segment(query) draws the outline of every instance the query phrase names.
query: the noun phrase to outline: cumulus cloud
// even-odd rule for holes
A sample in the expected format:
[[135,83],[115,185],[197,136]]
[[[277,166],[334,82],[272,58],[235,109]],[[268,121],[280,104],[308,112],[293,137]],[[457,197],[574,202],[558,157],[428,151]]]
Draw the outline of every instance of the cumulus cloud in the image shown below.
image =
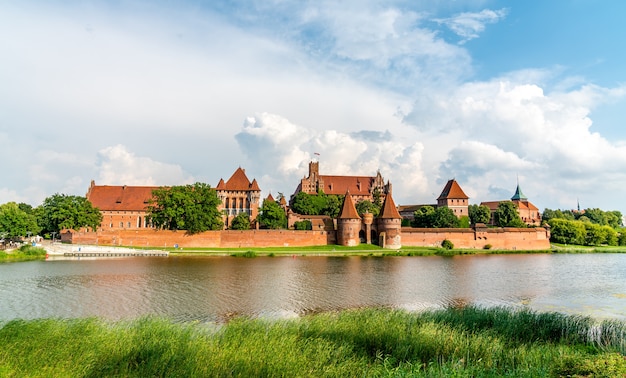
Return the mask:
[[505,18],[508,13],[507,9],[492,10],[488,9],[485,9],[479,12],[464,12],[449,18],[437,19],[436,21],[447,26],[456,34],[461,37],[460,43],[462,44],[472,39],[478,38],[480,34],[485,30],[486,24],[491,24],[496,23]]
[[423,147],[420,142],[401,142],[389,131],[368,131],[353,133],[346,133],[335,130],[320,130],[307,126],[297,125],[278,115],[266,113],[261,113],[247,118],[242,129],[236,136],[242,150],[247,156],[255,171],[266,172],[260,183],[263,189],[267,190],[281,185],[286,194],[291,194],[298,184],[300,179],[308,174],[308,164],[313,158],[320,159],[320,173],[330,175],[360,175],[373,176],[378,171],[394,185],[394,196],[404,202],[426,191],[428,182],[421,168]]
[[178,165],[159,162],[147,157],[139,157],[127,150],[126,146],[120,145],[115,145],[103,149],[98,152],[98,178],[97,183],[104,185],[142,185],[147,186],[180,185],[193,183],[194,178],[186,172]]
[[493,81],[468,83],[459,87],[445,96],[437,95],[416,101],[414,109],[406,115],[405,121],[428,133],[442,133],[455,136],[462,142],[452,148],[440,167],[440,173],[443,177],[450,176],[461,178],[471,184],[483,201],[487,196],[501,192],[498,185],[514,187],[517,174],[529,178],[525,185],[538,194],[547,192],[544,187],[555,186],[561,189],[560,196],[550,201],[570,200],[571,192],[590,193],[594,182],[608,183],[624,179],[626,170],[626,149],[622,143],[608,140],[592,130],[591,110],[597,105],[624,96],[624,88],[603,88],[587,85],[565,92],[548,93],[537,84],[511,81],[503,77]]

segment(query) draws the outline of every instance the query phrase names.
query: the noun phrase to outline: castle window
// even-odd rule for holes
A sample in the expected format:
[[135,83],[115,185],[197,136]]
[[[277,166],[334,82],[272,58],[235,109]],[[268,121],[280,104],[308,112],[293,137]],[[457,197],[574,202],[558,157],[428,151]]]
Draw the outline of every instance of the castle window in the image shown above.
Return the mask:
[[123,228],[124,226],[123,222],[120,222],[120,228]]

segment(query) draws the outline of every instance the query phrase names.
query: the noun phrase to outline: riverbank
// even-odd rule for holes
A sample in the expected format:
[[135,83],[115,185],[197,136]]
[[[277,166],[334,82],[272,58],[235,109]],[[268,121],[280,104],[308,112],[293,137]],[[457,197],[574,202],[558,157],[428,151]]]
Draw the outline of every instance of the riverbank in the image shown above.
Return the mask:
[[256,248],[162,248],[172,255],[204,255],[227,256],[246,256],[250,257],[261,256],[371,256],[375,257],[398,256],[444,256],[490,254],[534,254],[557,253],[626,253],[626,247],[612,247],[606,246],[590,247],[570,245],[552,245],[550,250],[521,250],[475,249],[448,249],[440,247],[403,247],[397,250],[384,249],[377,246],[364,244],[354,247],[350,247],[331,245],[325,245],[306,247],[278,247]]
[[238,318],[224,325],[197,323],[177,323],[164,319],[146,318],[112,323],[97,319],[69,319],[15,320],[4,324],[0,330],[0,376],[118,376],[133,377],[156,376],[327,376],[337,377],[376,376],[620,376],[626,375],[626,323],[614,321],[595,322],[588,318],[551,313],[543,314],[497,308],[483,309],[469,307],[421,313],[382,309],[366,309],[316,314],[290,320],[272,321]]
[[14,249],[9,251],[0,251],[0,262],[11,262],[24,261],[41,260],[45,259],[46,255],[46,250],[40,247],[34,247],[30,245],[24,245],[18,249]]

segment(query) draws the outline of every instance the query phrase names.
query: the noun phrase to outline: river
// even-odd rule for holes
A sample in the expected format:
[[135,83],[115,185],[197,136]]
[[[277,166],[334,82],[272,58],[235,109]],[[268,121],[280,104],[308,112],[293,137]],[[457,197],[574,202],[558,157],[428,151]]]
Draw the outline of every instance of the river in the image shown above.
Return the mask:
[[626,254],[512,254],[441,257],[323,257],[315,256],[238,258],[232,257],[143,257],[88,260],[51,260],[0,264],[0,321],[46,317],[67,318],[96,316],[113,320],[129,319],[147,315],[165,316],[178,321],[224,322],[236,315],[267,318],[288,318],[314,312],[363,307],[390,307],[414,311],[449,306],[465,305],[526,307],[539,311],[555,311],[603,318],[626,319]]

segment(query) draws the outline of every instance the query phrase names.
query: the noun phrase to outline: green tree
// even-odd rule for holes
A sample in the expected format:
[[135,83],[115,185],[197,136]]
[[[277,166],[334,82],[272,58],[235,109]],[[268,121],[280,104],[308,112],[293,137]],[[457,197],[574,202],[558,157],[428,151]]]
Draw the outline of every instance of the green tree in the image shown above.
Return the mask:
[[294,229],[299,230],[312,230],[312,224],[310,220],[305,220],[301,221],[298,221],[294,222]]
[[471,224],[483,223],[485,224],[489,223],[491,216],[491,212],[488,206],[472,204],[468,206],[468,213]]
[[519,215],[516,204],[510,201],[503,201],[498,204],[498,207],[494,213],[494,222],[496,226],[501,227],[525,227],[525,225],[522,221]]
[[454,214],[453,210],[447,207],[437,207],[434,211],[432,219],[432,223],[430,227],[439,228],[455,228],[459,226],[460,221],[458,217]]
[[101,224],[103,217],[99,209],[95,208],[85,197],[72,195],[58,194],[58,193],[44,199],[42,204],[34,210],[39,225],[44,233],[58,233],[64,229],[68,229],[77,230],[81,228],[86,227],[96,230]]
[[431,206],[426,205],[421,207],[414,212],[414,219],[412,223],[412,227],[422,228],[431,227],[433,220],[435,209]]
[[621,246],[626,246],[626,228],[621,228],[618,237],[618,245]]
[[336,218],[339,214],[341,210],[341,207],[343,203],[344,195],[324,195],[324,206],[321,214],[330,216],[332,218]]
[[608,225],[608,221],[606,213],[602,210],[598,208],[590,208],[585,210],[584,215],[587,218],[593,223],[599,225]]
[[35,215],[27,213],[21,209],[19,205],[14,202],[10,202],[0,206],[0,233],[5,238],[14,240],[25,236],[37,234],[40,230]]
[[380,211],[380,206],[378,206],[374,203],[368,200],[363,200],[358,202],[355,206],[358,213],[361,216],[367,212],[371,213],[375,217],[379,215]]
[[283,229],[287,228],[287,217],[284,210],[279,204],[274,201],[264,201],[263,204],[259,210],[259,214],[257,218],[259,223],[262,228],[275,229]]
[[569,220],[561,218],[553,218],[548,221],[550,227],[551,241],[556,243],[580,245],[584,245],[587,233],[584,222]]
[[251,221],[250,223],[250,218],[248,214],[244,212],[242,212],[233,218],[233,219],[230,226],[230,229],[235,230],[246,230],[250,229]]
[[153,196],[147,208],[147,217],[155,227],[170,230],[185,230],[189,235],[210,230],[220,230],[223,226],[222,215],[218,208],[221,202],[218,197],[216,191],[207,184],[198,182],[192,185],[166,187],[153,190]]
[[23,202],[17,204],[19,209],[23,211],[28,214],[34,214],[34,208],[29,204],[23,203]]
[[321,191],[316,194],[309,194],[302,192],[300,192],[292,199],[291,208],[295,213],[306,215],[327,215],[335,219],[339,214],[343,200],[343,196],[333,195],[326,195]]
[[604,244],[611,246],[617,246],[619,242],[618,240],[619,236],[618,232],[612,227],[608,225],[606,226],[602,226],[604,230],[606,236],[605,239]]
[[584,224],[586,230],[585,245],[594,246],[601,245],[606,239],[606,234],[603,228],[598,224],[588,222]]
[[295,213],[306,215],[319,215],[322,209],[319,205],[317,200],[317,196],[311,195],[304,192],[299,192],[294,197],[292,201],[291,208]]

